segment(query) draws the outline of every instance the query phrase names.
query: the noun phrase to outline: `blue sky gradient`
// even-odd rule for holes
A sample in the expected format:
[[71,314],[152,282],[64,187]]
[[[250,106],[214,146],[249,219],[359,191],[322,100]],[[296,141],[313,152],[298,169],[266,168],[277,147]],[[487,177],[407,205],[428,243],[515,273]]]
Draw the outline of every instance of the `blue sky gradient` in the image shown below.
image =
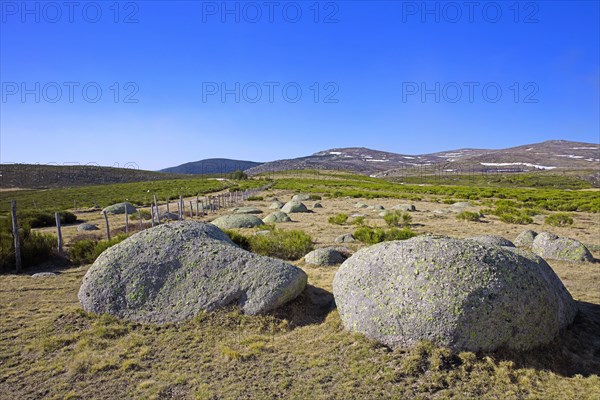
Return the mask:
[[[598,1],[485,2],[470,10],[461,2],[427,2],[424,10],[421,2],[281,2],[270,11],[266,2],[228,2],[225,11],[221,2],[118,2],[81,2],[76,9],[55,9],[42,2],[11,2],[1,2],[0,79],[2,83],[0,162],[134,164],[144,169],[158,169],[205,158],[222,157],[260,161],[303,156],[328,148],[360,146],[406,154],[425,153],[464,147],[501,148],[552,139],[600,142],[600,10]],[[221,86],[234,91],[238,83],[240,91],[222,96]]]

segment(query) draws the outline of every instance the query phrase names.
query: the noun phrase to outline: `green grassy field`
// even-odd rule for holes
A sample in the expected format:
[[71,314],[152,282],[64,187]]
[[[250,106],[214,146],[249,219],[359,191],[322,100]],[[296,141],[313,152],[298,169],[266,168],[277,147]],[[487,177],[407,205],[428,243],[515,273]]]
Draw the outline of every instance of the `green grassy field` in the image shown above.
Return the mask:
[[600,192],[591,190],[576,190],[493,187],[462,186],[444,185],[413,185],[394,183],[379,179],[358,175],[340,173],[336,174],[328,174],[322,173],[317,177],[304,177],[288,178],[284,176],[277,179],[274,188],[292,190],[300,192],[316,192],[335,197],[376,198],[393,198],[413,200],[419,200],[429,196],[436,196],[445,199],[458,201],[465,200],[508,199],[513,200],[516,206],[536,207],[543,210],[556,211],[577,211],[600,212]]
[[136,205],[149,205],[153,199],[153,195],[157,196],[160,201],[164,201],[168,198],[177,199],[181,194],[185,197],[193,196],[197,194],[202,195],[234,187],[244,189],[259,187],[266,182],[258,180],[230,181],[221,181],[203,178],[196,178],[164,180],[76,187],[39,190],[0,191],[0,213],[9,213],[11,199],[17,200],[19,209],[28,209],[33,208],[59,210],[78,208],[104,207],[119,202],[128,201]]

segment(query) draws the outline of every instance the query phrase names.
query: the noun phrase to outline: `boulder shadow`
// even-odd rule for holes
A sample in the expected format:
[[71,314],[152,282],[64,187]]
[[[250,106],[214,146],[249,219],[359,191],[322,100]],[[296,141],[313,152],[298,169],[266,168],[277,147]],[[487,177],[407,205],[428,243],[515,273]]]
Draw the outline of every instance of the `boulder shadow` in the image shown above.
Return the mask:
[[279,319],[286,319],[292,329],[304,326],[322,323],[330,312],[335,308],[335,304],[333,294],[326,290],[308,284],[304,291],[295,299],[283,306],[273,311],[272,315]]
[[542,370],[548,370],[565,377],[600,375],[600,305],[586,302],[578,302],[579,311],[572,325],[564,331],[551,343],[526,351],[520,351],[505,349],[498,350],[493,355],[497,359],[513,361],[517,366]]

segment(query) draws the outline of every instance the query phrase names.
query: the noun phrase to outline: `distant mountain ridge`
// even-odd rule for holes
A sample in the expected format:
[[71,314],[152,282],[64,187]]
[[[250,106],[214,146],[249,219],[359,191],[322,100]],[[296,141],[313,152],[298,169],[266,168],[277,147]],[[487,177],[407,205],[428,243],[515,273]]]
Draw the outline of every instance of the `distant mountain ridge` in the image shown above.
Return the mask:
[[239,170],[244,171],[250,168],[256,167],[261,165],[262,163],[250,161],[221,158],[214,158],[210,159],[206,159],[182,164],[178,166],[163,169],[159,171],[161,172],[181,174],[227,174]]
[[526,172],[546,170],[598,170],[600,166],[600,145],[592,143],[576,142],[561,140],[552,140],[543,142],[504,149],[460,149],[420,155],[400,154],[358,147],[329,149],[315,153],[310,156],[268,162],[246,170],[249,175],[295,169],[319,169],[342,170],[382,177],[399,176],[410,170],[436,167],[445,172]]

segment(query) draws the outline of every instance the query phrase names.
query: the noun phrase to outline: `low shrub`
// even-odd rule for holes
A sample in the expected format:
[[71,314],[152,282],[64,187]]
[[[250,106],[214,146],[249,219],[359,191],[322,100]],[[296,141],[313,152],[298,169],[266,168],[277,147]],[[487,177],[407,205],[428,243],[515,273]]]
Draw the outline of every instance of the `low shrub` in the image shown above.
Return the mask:
[[396,228],[391,228],[387,230],[377,227],[375,228],[363,226],[358,228],[353,234],[356,239],[366,244],[376,244],[384,241],[401,240],[405,240],[417,235],[416,233],[407,228],[400,229]]
[[545,217],[544,223],[550,225],[559,227],[561,226],[572,225],[574,221],[572,217],[569,214],[565,213],[554,213],[556,214],[549,215]]
[[512,212],[514,213],[503,213],[498,215],[499,219],[504,222],[507,223],[524,225],[526,224],[530,224],[534,221],[531,217],[524,213],[516,213]]
[[412,216],[408,213],[404,213],[400,211],[396,210],[388,213],[383,217],[387,225],[391,227],[405,227],[409,226],[412,222]]
[[139,214],[137,212],[130,215],[130,218],[133,220],[138,220],[139,218],[140,213],[141,214],[142,220],[150,220],[152,216],[151,212],[150,211],[145,209],[138,210],[139,212]]
[[229,237],[233,242],[243,249],[249,251],[251,251],[249,237],[238,232],[234,230],[224,230],[224,231]]
[[[19,240],[21,252],[22,267],[25,268],[39,264],[50,259],[53,254],[53,249],[57,244],[56,236],[32,231],[29,226],[25,225],[19,228]],[[16,266],[13,235],[12,234],[12,223],[7,219],[3,219],[0,224],[0,272],[14,271]]]
[[103,240],[99,241],[92,239],[85,239],[74,242],[70,248],[70,260],[75,264],[90,264],[94,262],[101,253],[110,247],[121,242],[127,238],[128,236],[124,234],[119,234],[109,240]]
[[263,201],[264,199],[264,197],[262,196],[250,196],[246,199],[249,201]]
[[329,217],[328,221],[330,224],[343,225],[346,223],[349,217],[347,214],[346,214],[341,213],[334,216]]
[[479,222],[482,215],[478,212],[464,211],[462,211],[455,217],[459,220],[469,221],[474,222]]
[[[27,225],[32,228],[38,228],[56,226],[55,213],[47,210],[22,210],[24,211],[19,211],[17,215],[20,227]],[[77,221],[77,216],[69,211],[59,211],[61,224],[69,224]]]
[[310,194],[309,196],[309,200],[313,200],[314,201],[318,200],[322,200],[322,197],[319,195],[314,194]]
[[292,231],[273,229],[270,234],[264,235],[257,235],[247,236],[237,232],[230,230],[225,231],[232,241],[241,247],[256,254],[278,258],[286,260],[296,260],[301,258],[314,249],[313,241],[311,237],[303,231],[297,230],[290,230]]
[[356,226],[364,226],[365,224],[365,216],[360,216],[356,217],[352,220],[352,224]]

